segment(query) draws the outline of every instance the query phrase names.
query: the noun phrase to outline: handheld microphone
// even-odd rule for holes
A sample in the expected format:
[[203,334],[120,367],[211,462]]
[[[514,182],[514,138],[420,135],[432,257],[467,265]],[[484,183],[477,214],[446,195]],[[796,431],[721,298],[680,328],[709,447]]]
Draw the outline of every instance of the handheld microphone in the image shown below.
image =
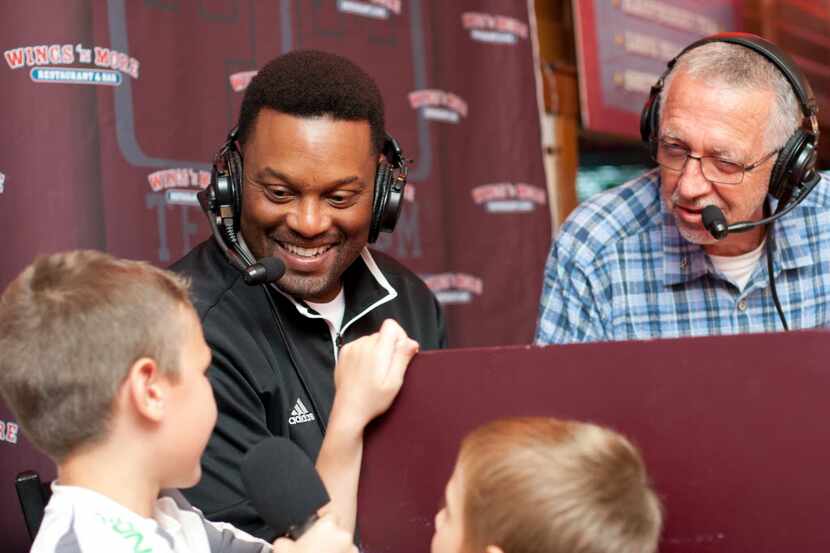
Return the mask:
[[280,535],[284,535],[296,540],[318,520],[318,510],[331,500],[316,470],[308,456],[295,444],[286,438],[273,437],[262,441],[248,451],[241,464],[241,475],[245,489],[254,507],[263,520]]

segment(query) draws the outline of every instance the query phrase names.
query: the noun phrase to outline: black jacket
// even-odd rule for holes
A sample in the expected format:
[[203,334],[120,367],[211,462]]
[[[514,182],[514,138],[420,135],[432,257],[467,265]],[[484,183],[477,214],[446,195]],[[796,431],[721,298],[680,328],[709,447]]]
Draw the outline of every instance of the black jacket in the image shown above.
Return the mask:
[[[326,322],[311,309],[268,285],[249,286],[244,283],[238,270],[229,264],[213,240],[209,238],[170,268],[190,277],[193,302],[202,322],[206,340],[212,350],[213,360],[208,372],[214,391],[219,412],[218,421],[202,458],[203,477],[196,487],[184,491],[185,496],[210,519],[227,522],[269,541],[276,535],[258,516],[246,496],[239,470],[242,459],[250,447],[271,436],[289,437],[314,460],[318,455],[334,395],[335,342],[345,343],[378,330],[384,319],[393,318],[426,350],[446,347],[446,330],[440,306],[434,296],[418,277],[388,256],[366,250],[343,274],[345,306],[341,336],[333,339]],[[273,299],[282,326],[281,330],[266,295]]]

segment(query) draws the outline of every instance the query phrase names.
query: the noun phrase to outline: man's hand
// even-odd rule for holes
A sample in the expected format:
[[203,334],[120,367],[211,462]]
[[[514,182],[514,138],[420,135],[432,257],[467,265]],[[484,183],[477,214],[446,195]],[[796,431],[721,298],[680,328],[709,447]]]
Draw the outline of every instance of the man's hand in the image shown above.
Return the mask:
[[273,550],[277,553],[357,553],[356,547],[354,546],[351,533],[345,530],[335,522],[334,516],[330,514],[323,516],[296,541],[292,541],[286,538],[278,538],[273,544]]
[[419,346],[417,342],[409,338],[396,321],[387,318],[382,325],[380,331],[371,335],[362,337],[346,345],[341,349],[334,376],[336,389],[335,398],[336,409],[340,415],[346,415],[355,429],[362,429],[374,418],[387,410],[402,386],[405,372],[411,358],[417,353]]

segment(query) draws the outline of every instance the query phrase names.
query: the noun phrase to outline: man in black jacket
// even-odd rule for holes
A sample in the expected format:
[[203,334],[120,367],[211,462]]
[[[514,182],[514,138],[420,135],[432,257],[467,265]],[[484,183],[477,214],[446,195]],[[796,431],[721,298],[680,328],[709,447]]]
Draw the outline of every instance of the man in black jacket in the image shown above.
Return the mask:
[[260,519],[247,498],[239,472],[240,461],[251,447],[270,436],[284,436],[298,444],[313,460],[331,496],[333,508],[344,526],[353,530],[364,426],[389,406],[401,384],[384,379],[382,351],[362,367],[334,371],[340,348],[346,343],[385,329],[376,339],[399,344],[412,337],[423,350],[446,347],[446,331],[440,305],[419,278],[394,260],[366,247],[377,220],[376,176],[388,144],[384,128],[383,104],[377,86],[367,74],[343,57],[312,51],[297,51],[277,58],[264,67],[250,83],[242,103],[236,141],[242,160],[238,245],[258,258],[277,257],[286,265],[285,275],[275,284],[248,286],[213,238],[201,244],[171,268],[191,277],[194,301],[214,356],[209,373],[219,409],[218,421],[204,455],[202,481],[184,494],[211,519],[226,521],[270,541],[275,532]]

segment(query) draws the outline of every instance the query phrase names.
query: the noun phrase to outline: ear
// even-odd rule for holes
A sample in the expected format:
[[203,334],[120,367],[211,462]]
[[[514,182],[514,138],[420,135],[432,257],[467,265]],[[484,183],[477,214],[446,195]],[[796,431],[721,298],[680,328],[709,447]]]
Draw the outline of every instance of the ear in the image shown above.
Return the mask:
[[499,546],[495,545],[488,545],[485,549],[485,553],[504,553],[502,549]]
[[151,422],[159,422],[163,419],[170,386],[169,378],[161,372],[155,360],[148,358],[139,358],[131,367],[123,385],[125,389],[127,400],[137,416]]

